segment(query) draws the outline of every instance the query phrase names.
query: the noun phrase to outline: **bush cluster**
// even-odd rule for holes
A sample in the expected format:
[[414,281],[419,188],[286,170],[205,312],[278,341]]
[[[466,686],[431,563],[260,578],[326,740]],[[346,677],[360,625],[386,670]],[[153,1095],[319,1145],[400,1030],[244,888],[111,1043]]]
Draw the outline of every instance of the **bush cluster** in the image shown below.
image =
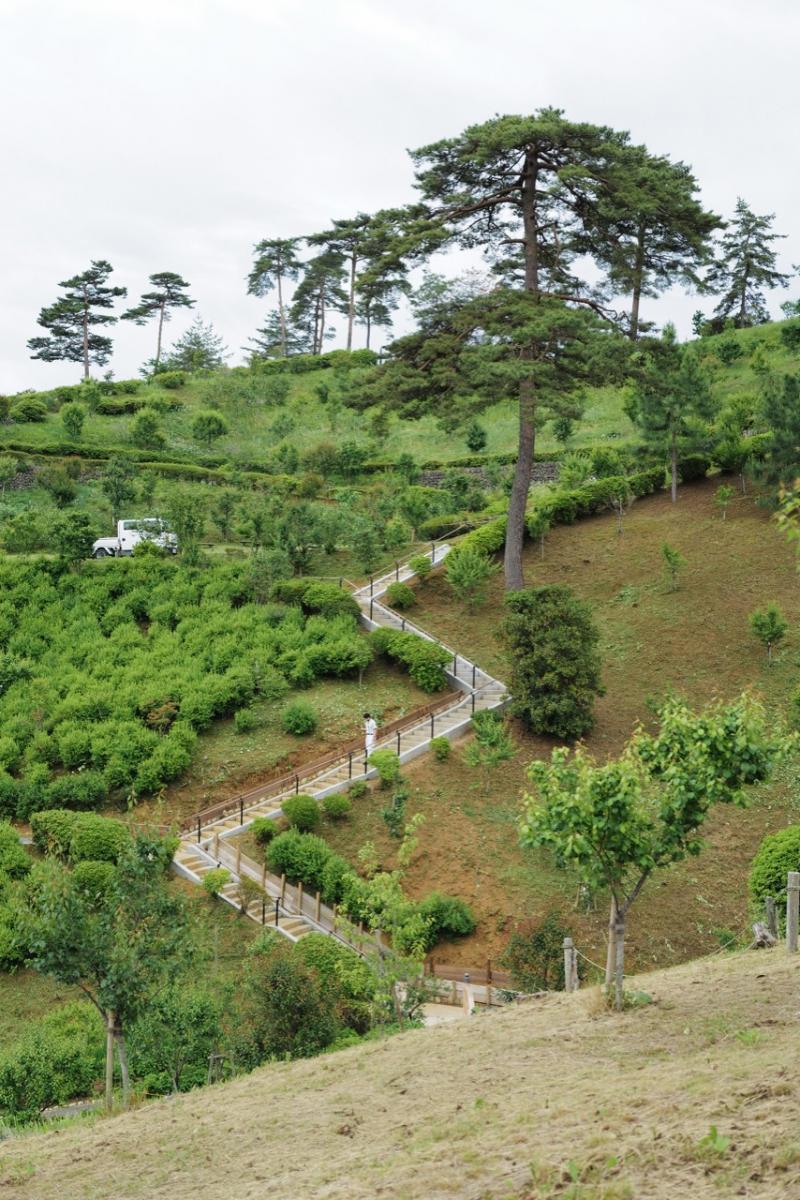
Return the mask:
[[312,796],[305,794],[298,794],[283,801],[282,808],[283,813],[292,828],[302,832],[311,832],[320,824],[320,807]]
[[444,667],[451,661],[450,653],[436,643],[412,633],[382,628],[373,631],[370,636],[373,645],[377,653],[399,662],[407,668],[412,679],[423,691],[431,693],[445,689],[448,685]]
[[767,896],[773,897],[779,910],[785,906],[788,871],[800,871],[800,825],[792,825],[764,837],[752,863],[749,879],[749,892],[754,901],[762,903]]
[[30,819],[31,828],[34,845],[44,853],[74,863],[86,861],[115,863],[130,841],[130,834],[126,826],[120,821],[102,816],[96,813],[61,809],[52,809],[32,813]]

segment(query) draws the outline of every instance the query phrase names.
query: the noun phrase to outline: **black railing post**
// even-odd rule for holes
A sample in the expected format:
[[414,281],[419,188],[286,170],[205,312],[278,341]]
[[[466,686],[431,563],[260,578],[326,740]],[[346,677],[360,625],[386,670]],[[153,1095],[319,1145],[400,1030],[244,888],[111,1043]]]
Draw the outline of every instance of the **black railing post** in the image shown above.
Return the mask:
[[198,816],[197,827],[197,839],[199,845],[201,841],[201,820]]
[[456,652],[453,657],[453,672],[455,677],[458,678],[457,671],[457,662],[458,656]]
[[400,565],[398,560],[395,560],[396,570],[396,580],[399,581],[400,573]]
[[343,586],[344,580],[343,582],[343,577],[339,577],[339,587],[342,588]]
[[372,597],[373,596],[374,588],[374,579],[372,575],[371,574],[369,578],[370,586],[370,596]]
[[401,618],[401,631],[405,632],[405,625],[406,623],[405,618]]
[[474,715],[475,710],[476,700],[476,693],[473,689],[471,699],[471,710]]
[[399,729],[397,732],[397,752],[398,756],[400,755],[401,737],[401,733]]
[[240,799],[239,804],[240,825],[244,824],[243,823],[243,812],[244,810],[243,799]]
[[352,767],[353,769],[353,755],[352,750],[349,754],[349,759],[348,763],[349,769],[349,773],[348,778],[352,779],[353,772]]
[[279,923],[279,912],[280,902],[278,898],[276,898],[275,903],[275,910],[274,919],[275,927],[278,927]]
[[262,926],[264,926],[266,922],[266,900],[262,898]]
[[370,607],[369,612],[371,622],[373,619],[373,611],[374,601],[371,597],[370,602]]
[[431,547],[431,553],[432,565],[435,565],[436,547],[436,542],[432,540]]
[[299,795],[299,775],[295,774],[295,793]]
[[433,739],[434,733],[435,715],[432,712],[430,718],[431,722],[430,735]]
[[366,754],[365,753],[364,764],[364,774],[366,775],[368,771],[368,758]]

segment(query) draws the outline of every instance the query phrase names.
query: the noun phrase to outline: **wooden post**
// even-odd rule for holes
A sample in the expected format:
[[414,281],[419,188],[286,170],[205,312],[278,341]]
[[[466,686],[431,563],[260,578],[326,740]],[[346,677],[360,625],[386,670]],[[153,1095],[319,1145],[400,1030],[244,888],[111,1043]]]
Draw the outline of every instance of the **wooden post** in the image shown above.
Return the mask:
[[214,838],[214,843],[213,856],[218,863],[219,861],[219,856],[220,842],[219,833],[215,831]]
[[332,930],[335,935],[337,926],[337,907],[334,903],[332,910]]
[[458,984],[456,980],[452,980],[452,1002],[454,1005],[458,1005]]
[[569,992],[573,991],[573,964],[574,956],[573,941],[571,937],[564,937],[563,942],[564,971],[565,991]]
[[240,876],[241,862],[241,842],[237,842],[236,859],[236,874]]
[[266,878],[267,874],[266,861],[262,864],[261,879],[261,886],[263,891],[266,891]]
[[282,873],[280,881],[280,902],[283,906],[285,898],[286,882],[286,875]]
[[771,895],[765,898],[765,919],[767,927],[772,935],[777,939],[777,917],[775,901]]
[[491,1007],[492,1001],[492,967],[491,960],[487,960],[486,975],[486,1001],[487,1007]]
[[800,872],[790,871],[788,874],[787,891],[786,939],[787,951],[791,953],[798,952],[798,919],[800,912]]
[[302,915],[303,907],[303,884],[300,880],[297,886],[297,894],[298,912]]
[[320,892],[317,890],[315,900],[315,919],[319,924],[321,913],[321,899]]

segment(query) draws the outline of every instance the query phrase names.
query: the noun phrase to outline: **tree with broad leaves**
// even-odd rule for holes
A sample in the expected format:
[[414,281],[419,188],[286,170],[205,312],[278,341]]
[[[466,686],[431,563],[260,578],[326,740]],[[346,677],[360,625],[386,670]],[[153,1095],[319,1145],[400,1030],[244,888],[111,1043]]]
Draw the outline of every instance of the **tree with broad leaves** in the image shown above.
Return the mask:
[[82,362],[84,379],[89,380],[91,363],[101,366],[108,362],[112,352],[112,339],[93,331],[93,327],[114,325],[118,319],[107,310],[112,308],[116,299],[127,296],[127,288],[107,286],[107,281],[114,268],[105,260],[92,260],[90,268],[82,273],[60,283],[59,287],[66,289],[64,295],[40,311],[37,323],[48,331],[48,336],[39,336],[29,339],[27,344],[33,358],[49,362],[58,361]]
[[654,297],[677,281],[700,287],[698,272],[708,259],[711,234],[723,223],[717,215],[703,208],[697,197],[698,183],[687,164],[649,154],[644,146],[622,146],[617,152],[610,180],[610,192],[598,198],[599,230],[592,229],[584,241],[587,252],[594,253],[607,267],[611,284],[622,293],[631,296],[631,307],[628,319],[628,335],[634,342],[639,335],[641,297]]
[[248,294],[263,297],[273,290],[277,290],[277,343],[280,347],[280,357],[286,357],[290,352],[286,299],[284,295],[284,283],[296,281],[303,267],[297,255],[300,238],[274,238],[261,240],[254,246],[254,262],[248,277]]
[[776,214],[756,215],[742,198],[738,198],[734,217],[728,224],[720,242],[719,255],[706,276],[705,285],[707,289],[722,295],[711,322],[712,332],[720,332],[727,321],[731,320],[736,328],[744,328],[767,322],[769,318],[763,290],[787,286],[790,276],[779,271],[776,266],[777,255],[773,247],[774,242],[784,237],[771,231]]
[[100,1012],[106,1029],[106,1108],[111,1109],[115,1047],[119,1060],[125,1105],[129,1096],[129,1078],[125,1036],[131,1024],[146,1011],[159,993],[183,974],[196,953],[186,910],[181,898],[167,887],[165,872],[171,855],[165,853],[164,844],[140,834],[120,858],[106,893],[98,899],[75,887],[70,870],[50,863],[25,890],[25,902],[19,913],[20,929],[34,968],[65,985],[77,986]]
[[519,409],[519,448],[508,512],[505,553],[506,587],[513,590],[523,587],[522,546],[537,424],[558,414],[558,406],[586,379],[608,378],[613,321],[600,293],[575,276],[570,267],[590,234],[601,230],[598,207],[601,196],[607,201],[603,220],[608,221],[612,195],[610,179],[616,155],[628,136],[605,127],[567,121],[559,110],[547,108],[531,116],[502,116],[411,153],[422,202],[410,209],[392,254],[405,262],[420,262],[447,245],[483,249],[498,283],[430,320],[421,332],[392,345],[384,386],[375,380],[373,395],[408,417],[434,411],[457,426],[481,408],[513,395]]
[[527,771],[535,792],[524,797],[519,829],[523,846],[550,848],[560,866],[572,867],[591,892],[606,888],[612,896],[607,977],[609,991],[613,977],[616,1008],[623,1008],[624,952],[627,915],[652,873],[702,851],[701,829],[714,803],[745,805],[744,788],[767,780],[779,756],[795,743],[796,735],[783,736],[758,702],[746,696],[731,704],[715,704],[699,715],[674,698],[659,711],[660,727],[656,735],[637,730],[619,759],[599,764],[581,747],[572,754],[562,747],[553,751],[549,762],[535,760]]
[[186,294],[190,285],[178,274],[171,272],[157,272],[148,277],[153,290],[143,293],[138,305],[123,313],[121,319],[133,321],[137,325],[144,325],[154,317],[158,318],[156,355],[154,361],[154,372],[158,372],[161,356],[163,325],[171,319],[172,310],[179,308],[191,308],[197,303]]
[[678,460],[679,452],[704,436],[707,423],[714,415],[715,405],[708,379],[692,348],[679,345],[673,325],[666,325],[661,339],[652,338],[642,343],[643,351],[638,361],[635,386],[625,405],[628,416],[642,431],[647,441],[666,453],[669,463],[672,502],[677,501]]
[[116,522],[119,518],[125,505],[136,497],[136,489],[135,485],[136,473],[129,460],[119,457],[114,457],[109,460],[105,471],[100,480],[100,487],[110,504],[112,512],[112,519]]

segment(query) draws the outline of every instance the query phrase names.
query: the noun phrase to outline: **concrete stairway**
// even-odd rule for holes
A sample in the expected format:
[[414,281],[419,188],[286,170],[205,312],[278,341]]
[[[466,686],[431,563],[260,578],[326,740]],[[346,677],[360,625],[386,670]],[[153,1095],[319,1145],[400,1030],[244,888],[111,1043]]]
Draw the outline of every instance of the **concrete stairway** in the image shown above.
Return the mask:
[[[185,833],[174,859],[176,872],[198,884],[211,868],[221,864],[232,872],[231,879],[221,894],[223,900],[240,909],[240,878],[244,873],[265,888],[266,900],[252,901],[246,915],[265,924],[265,905],[274,907],[269,924],[294,942],[315,928],[334,932],[306,914],[284,910],[279,880],[265,874],[249,859],[242,873],[243,856],[239,856],[240,875],[235,872],[236,856],[224,843],[226,839],[246,831],[257,817],[277,818],[282,815],[281,802],[299,790],[299,784],[277,794],[257,795],[235,812],[206,822],[200,813],[192,830]],[[508,698],[505,685],[447,646],[453,661],[446,670],[449,683],[462,696],[446,707],[387,737],[377,737],[376,748],[393,749],[404,763],[428,750],[432,738],[443,736],[453,739],[468,730],[474,712],[503,708]],[[415,572],[407,565],[352,591],[361,612],[361,622],[369,629],[384,627],[406,631],[444,646],[443,643],[381,602],[392,582],[413,579]],[[303,779],[302,792],[318,799],[349,788],[356,779],[374,778],[377,772],[367,765],[362,755],[345,754],[321,768],[319,774]],[[444,561],[451,548],[446,544],[434,545],[428,555],[434,567]]]

